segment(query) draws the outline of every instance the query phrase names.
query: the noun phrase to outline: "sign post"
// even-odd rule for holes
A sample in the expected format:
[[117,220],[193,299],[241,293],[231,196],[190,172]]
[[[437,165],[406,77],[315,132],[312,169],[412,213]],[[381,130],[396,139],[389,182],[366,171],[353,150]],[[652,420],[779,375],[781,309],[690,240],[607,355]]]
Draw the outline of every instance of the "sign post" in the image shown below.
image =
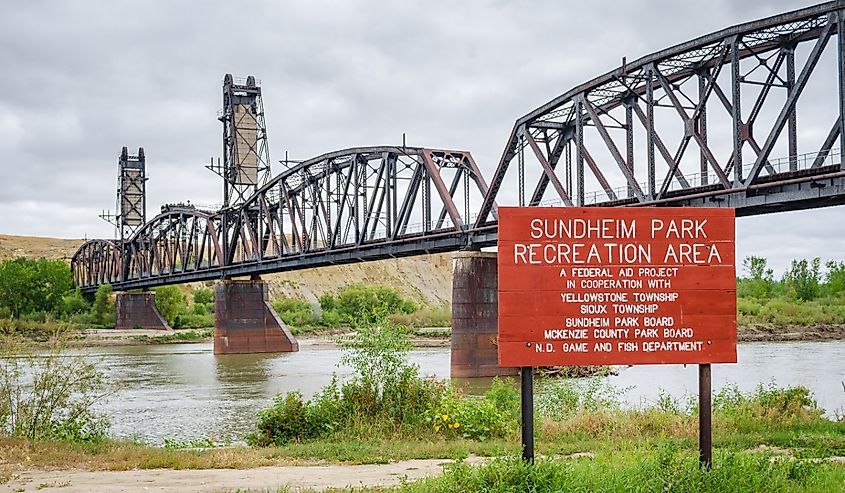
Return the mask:
[[522,425],[523,459],[533,460],[533,366],[670,364],[699,364],[699,403],[700,461],[708,468],[712,461],[711,420],[711,363],[736,363],[735,215],[731,208],[580,208],[500,207],[498,242],[498,348],[499,366],[522,368]]
[[699,455],[700,465],[710,470],[712,463],[712,430],[711,426],[712,408],[711,369],[711,364],[699,364]]
[[534,463],[534,428],[533,399],[533,367],[523,367],[520,369],[521,375],[521,419],[522,457],[525,462]]

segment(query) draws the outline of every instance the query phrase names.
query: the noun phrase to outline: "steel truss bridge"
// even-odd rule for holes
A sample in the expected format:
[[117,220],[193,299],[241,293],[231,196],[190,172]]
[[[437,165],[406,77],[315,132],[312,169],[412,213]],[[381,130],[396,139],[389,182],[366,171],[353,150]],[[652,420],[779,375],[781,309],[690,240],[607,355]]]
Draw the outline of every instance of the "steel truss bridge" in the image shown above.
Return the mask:
[[845,172],[841,167],[845,143],[845,2],[839,0],[735,26],[675,46],[622,65],[551,100],[516,121],[494,174],[488,183],[469,152],[405,147],[366,147],[333,152],[305,161],[270,180],[242,203],[210,213],[189,206],[168,208],[125,240],[94,240],[86,242],[72,258],[74,281],[87,293],[106,282],[121,290],[437,252],[486,247],[497,243],[497,205],[620,206],[715,206],[736,208],[738,217],[845,204]]

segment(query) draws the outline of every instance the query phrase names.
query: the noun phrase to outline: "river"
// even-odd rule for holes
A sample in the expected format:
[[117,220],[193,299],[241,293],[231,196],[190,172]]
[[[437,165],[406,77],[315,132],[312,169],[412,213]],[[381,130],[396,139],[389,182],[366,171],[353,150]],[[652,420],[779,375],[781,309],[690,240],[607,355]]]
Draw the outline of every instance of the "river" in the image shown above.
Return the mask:
[[[160,445],[165,438],[181,441],[209,438],[219,441],[229,440],[240,441],[245,433],[253,429],[257,412],[268,405],[276,393],[296,390],[308,397],[331,380],[334,372],[341,378],[350,374],[349,369],[337,367],[342,352],[334,346],[311,340],[304,340],[298,353],[213,356],[211,343],[98,347],[85,350],[109,377],[122,383],[122,389],[101,408],[112,417],[112,434]],[[736,384],[741,390],[751,390],[759,384],[803,385],[811,389],[819,404],[831,417],[845,412],[845,341],[824,342],[752,343],[739,344],[738,352],[739,364],[713,365],[713,385],[715,391],[727,384]],[[622,368],[617,376],[607,377],[614,386],[627,389],[625,400],[630,406],[655,402],[661,392],[681,398],[697,393],[697,371],[695,366],[665,365]],[[419,366],[423,374],[448,378],[450,357],[448,347],[414,349],[409,359]]]

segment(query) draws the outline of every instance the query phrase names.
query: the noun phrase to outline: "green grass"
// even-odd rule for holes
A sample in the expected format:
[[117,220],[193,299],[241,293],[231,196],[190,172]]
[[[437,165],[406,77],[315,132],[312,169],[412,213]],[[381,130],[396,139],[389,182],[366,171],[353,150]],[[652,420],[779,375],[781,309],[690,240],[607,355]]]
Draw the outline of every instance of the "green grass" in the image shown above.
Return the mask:
[[515,457],[500,458],[479,466],[471,466],[460,462],[447,466],[444,476],[422,480],[391,490],[410,493],[418,492],[447,493],[472,492],[609,492],[674,492],[678,493],[745,492],[841,492],[845,486],[845,467],[830,464],[793,460],[776,460],[769,454],[737,453],[719,453],[714,459],[714,467],[710,471],[700,468],[696,454],[680,450],[668,443],[654,451],[646,454],[642,451],[603,454],[585,458],[573,459],[559,458],[538,460],[532,467]]

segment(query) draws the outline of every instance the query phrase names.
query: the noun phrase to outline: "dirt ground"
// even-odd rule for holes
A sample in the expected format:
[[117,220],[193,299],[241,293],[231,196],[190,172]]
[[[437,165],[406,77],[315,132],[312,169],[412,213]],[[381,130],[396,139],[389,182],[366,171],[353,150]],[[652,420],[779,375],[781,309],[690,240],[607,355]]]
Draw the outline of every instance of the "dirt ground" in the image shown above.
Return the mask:
[[738,340],[742,342],[783,341],[815,341],[836,340],[845,339],[845,326],[841,325],[826,325],[822,324],[810,325],[798,325],[781,327],[770,324],[757,324],[759,325],[742,326],[738,328]]
[[[442,473],[444,465],[449,463],[449,459],[429,459],[401,461],[387,464],[349,465],[280,466],[245,469],[181,470],[166,469],[94,472],[77,470],[29,470],[16,473],[4,484],[0,484],[0,493],[13,492],[58,492],[67,493],[100,492],[143,493],[155,492],[178,493],[248,491],[275,491],[285,485],[295,491],[311,489],[320,491],[329,488],[395,486],[404,480],[414,480]],[[473,463],[481,462],[480,458],[471,456],[467,461]]]

